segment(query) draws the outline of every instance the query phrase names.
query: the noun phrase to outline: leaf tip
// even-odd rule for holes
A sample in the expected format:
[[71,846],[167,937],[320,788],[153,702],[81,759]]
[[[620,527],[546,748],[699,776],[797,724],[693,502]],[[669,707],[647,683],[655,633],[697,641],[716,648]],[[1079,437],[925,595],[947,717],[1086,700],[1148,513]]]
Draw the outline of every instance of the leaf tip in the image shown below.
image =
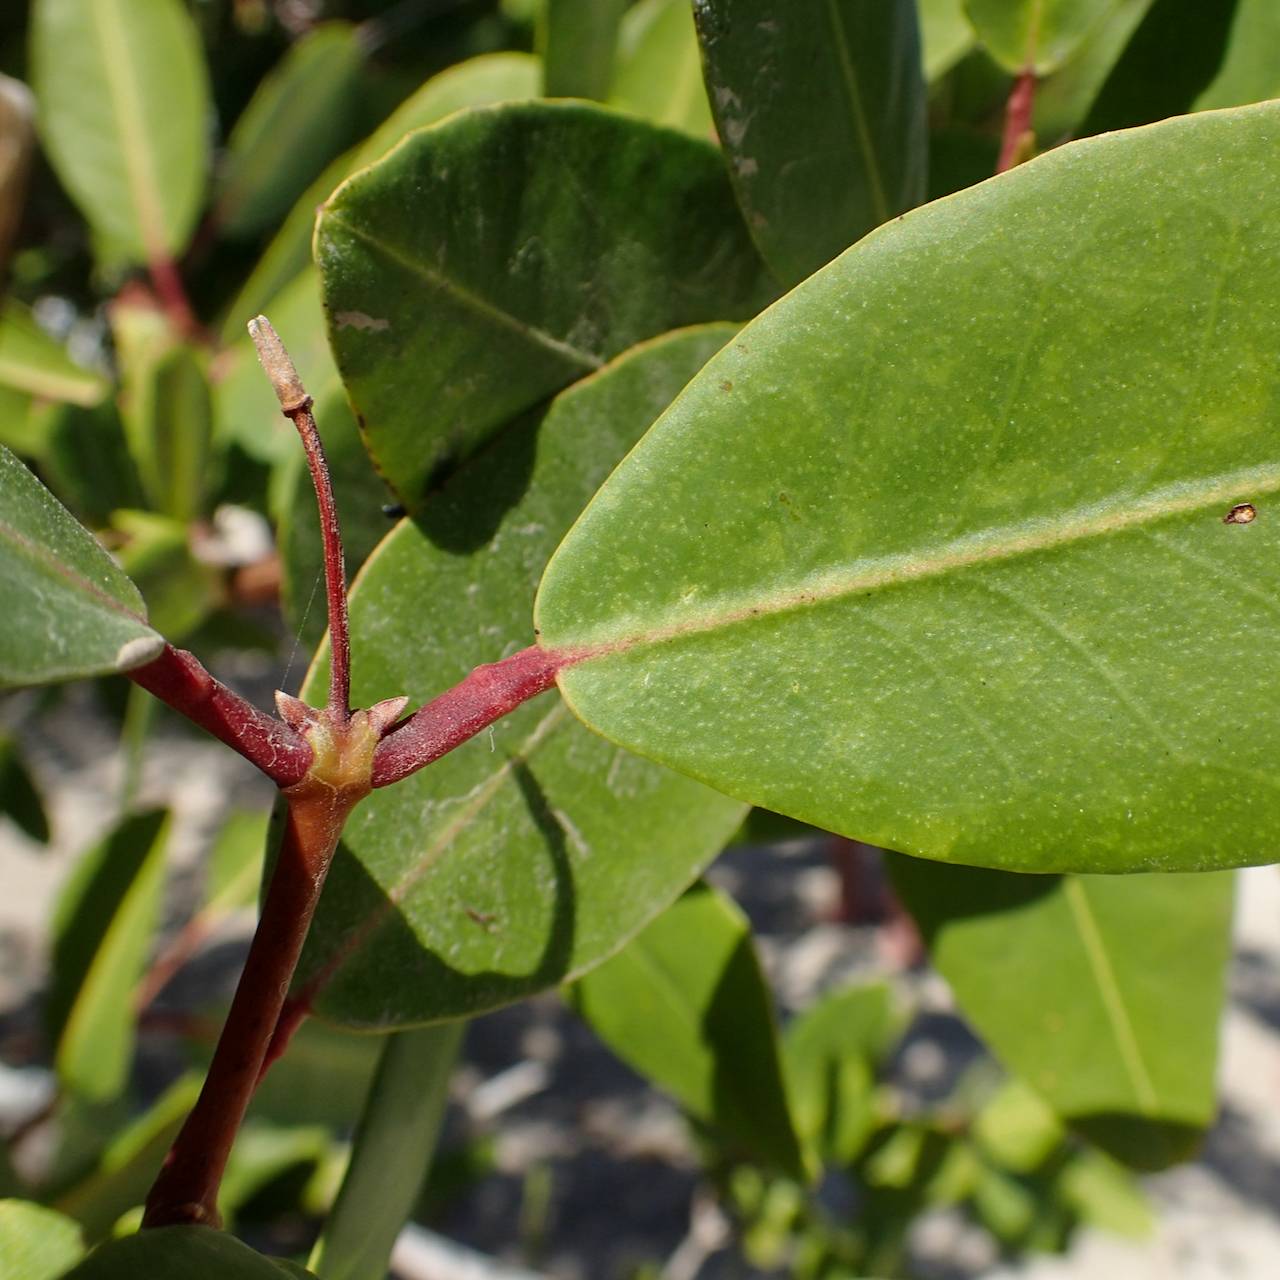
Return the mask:
[[166,643],[162,636],[155,633],[137,636],[123,643],[116,653],[115,664],[117,671],[124,672],[142,666],[158,658],[165,648]]

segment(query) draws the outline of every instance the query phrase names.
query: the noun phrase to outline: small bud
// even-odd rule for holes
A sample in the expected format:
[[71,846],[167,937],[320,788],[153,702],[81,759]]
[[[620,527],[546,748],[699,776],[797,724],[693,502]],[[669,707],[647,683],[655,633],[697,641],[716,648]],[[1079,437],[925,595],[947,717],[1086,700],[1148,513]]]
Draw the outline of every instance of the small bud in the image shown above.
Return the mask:
[[281,719],[294,730],[300,732],[316,722],[321,713],[304,702],[277,689],[275,693],[275,703]]
[[399,696],[380,701],[369,708],[367,713],[369,723],[380,739],[399,720],[409,702],[408,696]]
[[248,322],[248,331],[255,346],[261,364],[273,386],[285,415],[310,406],[311,400],[284,345],[265,316],[259,315]]

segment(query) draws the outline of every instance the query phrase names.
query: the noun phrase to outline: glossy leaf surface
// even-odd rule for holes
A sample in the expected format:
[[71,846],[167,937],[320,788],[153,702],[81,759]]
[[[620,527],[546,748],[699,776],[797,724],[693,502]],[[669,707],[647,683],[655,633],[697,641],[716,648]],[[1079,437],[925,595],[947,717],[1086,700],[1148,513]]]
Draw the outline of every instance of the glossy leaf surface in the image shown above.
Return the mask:
[[54,923],[53,977],[48,1003],[51,1028],[57,1035],[56,1067],[63,1086],[87,1098],[103,1101],[122,1090],[132,1061],[136,1014],[132,997],[151,946],[160,911],[168,830],[166,814],[157,811],[128,818],[78,863],[59,900]]
[[767,263],[786,286],[795,285],[875,227],[920,202],[925,192],[927,143],[924,87],[915,0],[793,0],[783,7],[757,0],[698,0],[695,10],[712,107],[747,223]]
[[1272,285],[1280,243],[1280,104],[1201,115],[1070,145],[881,229],[748,326],[697,378],[604,486],[549,565],[536,608],[543,645],[596,650],[558,677],[572,709],[612,740],[751,802],[878,845],[939,859],[1031,871],[1205,869],[1275,860],[1280,561],[1279,296]]
[[1060,1116],[1111,1153],[1140,1167],[1160,1167],[1185,1157],[1214,1115],[1218,1026],[1223,1007],[1233,898],[1232,875],[1025,876],[932,864],[895,855],[891,863],[894,884],[924,933],[934,965],[947,978],[966,1017],[998,1057],[1042,1096]]
[[0,1199],[0,1274],[19,1280],[57,1280],[82,1257],[84,1250],[78,1225],[59,1213],[34,1203],[16,1199]]
[[570,994],[574,1007],[618,1056],[673,1097],[710,1130],[719,1148],[738,1157],[758,1160],[793,1177],[804,1177],[804,1158],[791,1119],[783,1077],[772,1001],[753,944],[749,922],[731,898],[699,883],[663,912],[617,954],[577,983]]
[[138,262],[173,256],[185,246],[202,202],[207,164],[208,83],[197,30],[182,0],[36,0],[32,7],[32,70],[41,139],[59,177],[93,228],[114,250]]
[[[347,826],[302,958],[299,990],[320,987],[319,1010],[328,1017],[365,1026],[395,1026],[479,1012],[577,975],[607,956],[676,897],[720,848],[743,818],[742,806],[615,748],[581,728],[553,694],[534,699],[431,767],[362,801]],[[403,692],[418,702],[463,678],[477,662],[492,661],[529,643],[529,604],[546,559],[578,511],[648,424],[732,331],[716,326],[668,336],[640,347],[558,397],[544,417],[522,419],[433,496],[418,521],[403,521],[369,560],[352,594],[353,694],[359,706]],[[314,669],[306,686],[314,694],[326,677]]]
[[1122,0],[966,0],[966,9],[980,40],[989,53],[1007,69],[1016,72],[1029,66],[1042,75],[1066,62],[1091,32]]
[[713,147],[614,113],[578,104],[530,103],[470,111],[409,137],[387,157],[341,186],[320,214],[316,245],[334,354],[355,407],[365,421],[367,445],[382,475],[412,509],[440,462],[469,454],[499,426],[634,343],[676,326],[752,315],[767,293],[761,265],[737,213],[721,158]]
[[99,544],[10,452],[0,447],[0,585],[10,613],[0,633],[0,687],[38,683],[127,669],[155,657],[163,641],[146,623],[140,594]]
[[39,329],[26,308],[16,301],[7,299],[0,308],[0,384],[41,398],[88,406],[98,403],[106,393],[107,383],[103,377],[77,365],[66,355],[61,346]]
[[214,213],[227,235],[252,236],[280,218],[330,159],[351,142],[364,55],[356,27],[333,21],[316,27],[291,46],[272,73],[265,78],[235,124],[228,141]]
[[287,1276],[305,1276],[311,1274],[294,1265],[265,1257],[226,1233],[203,1226],[180,1226],[154,1229],[113,1241],[98,1248],[83,1262],[67,1274],[66,1280],[137,1280],[144,1276],[149,1280],[283,1280]]

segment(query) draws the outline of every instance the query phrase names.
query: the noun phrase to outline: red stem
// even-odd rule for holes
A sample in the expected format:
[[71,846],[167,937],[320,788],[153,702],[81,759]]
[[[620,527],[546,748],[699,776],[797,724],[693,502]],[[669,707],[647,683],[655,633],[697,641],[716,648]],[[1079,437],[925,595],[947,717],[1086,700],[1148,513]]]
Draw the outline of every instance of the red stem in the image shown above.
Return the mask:
[[146,1202],[143,1224],[147,1228],[182,1223],[220,1224],[216,1201],[227,1159],[262,1070],[264,1059],[305,939],[344,820],[360,795],[309,779],[290,793],[287,823],[277,863],[246,962],[199,1097],[173,1145]]
[[463,681],[431,700],[379,743],[374,755],[372,786],[377,788],[393,784],[446,754],[523,703],[552,686],[559,671],[591,655],[587,650],[546,650],[534,645],[498,662],[477,667]]
[[175,328],[186,338],[207,343],[208,337],[196,316],[187,296],[181,275],[175,262],[167,256],[159,256],[148,262],[148,270],[157,296]]
[[167,645],[157,659],[127,672],[129,678],[245,757],[281,787],[291,786],[302,779],[312,761],[312,751],[304,739],[289,726],[258,709],[214,678],[192,653]]
[[1032,132],[1032,122],[1036,84],[1036,76],[1034,70],[1027,68],[1017,77],[1007,102],[1001,146],[995,173],[1003,173],[1015,165],[1023,157],[1022,153]]

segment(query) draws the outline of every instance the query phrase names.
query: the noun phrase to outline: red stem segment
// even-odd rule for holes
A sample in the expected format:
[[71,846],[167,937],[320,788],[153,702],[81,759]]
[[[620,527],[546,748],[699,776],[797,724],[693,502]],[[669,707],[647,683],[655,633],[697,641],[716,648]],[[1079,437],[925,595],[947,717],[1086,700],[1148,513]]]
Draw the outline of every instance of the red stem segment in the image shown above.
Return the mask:
[[323,546],[327,596],[330,649],[330,687],[328,709],[343,720],[350,716],[350,647],[344,557],[340,529],[329,471],[312,410],[313,399],[308,395],[284,346],[265,317],[259,316],[249,323],[249,331],[262,363],[278,396],[282,413],[292,421],[302,440],[318,505]]
[[393,784],[444,755],[525,702],[553,685],[558,671],[591,655],[587,650],[546,650],[534,645],[498,662],[477,667],[465,679],[423,706],[409,719],[383,739],[375,750],[372,783],[374,789]]
[[146,1202],[143,1225],[148,1228],[182,1223],[220,1225],[216,1199],[230,1151],[258,1080],[342,827],[350,810],[368,790],[367,773],[371,742],[364,754],[364,784],[346,782],[339,776],[312,775],[286,792],[288,811],[283,841],[248,957],[199,1097],[171,1149]]
[[240,753],[282,788],[292,786],[302,779],[312,761],[312,752],[304,738],[283,722],[259,710],[214,678],[192,653],[167,645],[158,658],[126,673],[131,680]]
[[1033,135],[1033,113],[1037,79],[1034,70],[1028,68],[1018,75],[1007,102],[1001,147],[995,173],[1003,173],[1026,158]]

